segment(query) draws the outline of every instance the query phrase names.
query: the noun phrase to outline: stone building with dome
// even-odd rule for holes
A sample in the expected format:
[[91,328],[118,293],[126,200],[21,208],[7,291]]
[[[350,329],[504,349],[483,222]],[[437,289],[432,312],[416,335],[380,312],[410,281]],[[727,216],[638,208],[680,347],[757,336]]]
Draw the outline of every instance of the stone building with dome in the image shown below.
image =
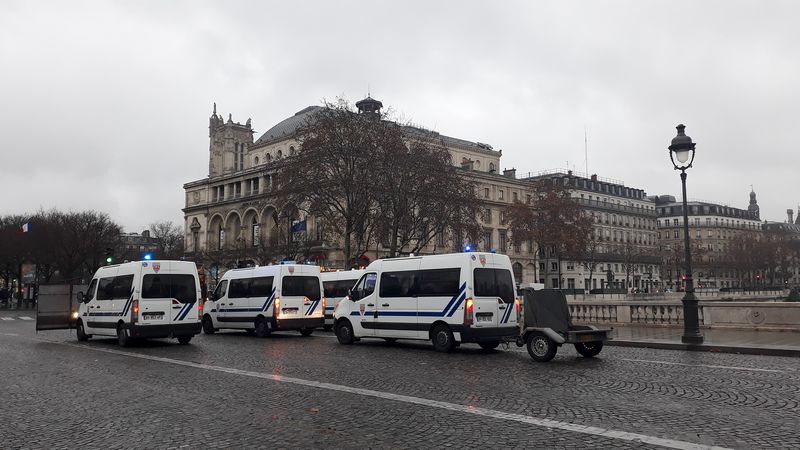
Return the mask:
[[[210,267],[229,268],[244,261],[248,264],[270,264],[284,259],[280,249],[281,237],[301,241],[306,258],[334,268],[346,267],[340,242],[328,241],[314,217],[304,217],[302,213],[284,214],[273,193],[273,179],[278,161],[294,154],[300,149],[295,133],[320,106],[308,106],[276,124],[257,137],[250,118],[243,124],[234,121],[230,113],[226,119],[217,113],[216,103],[209,119],[209,165],[208,176],[185,184],[185,247],[187,256]],[[516,178],[514,169],[500,171],[502,152],[487,144],[448,136],[433,132],[434,136],[450,154],[452,163],[462,168],[464,174],[476,183],[481,203],[484,232],[479,242],[471,243],[476,249],[504,253],[510,256],[518,283],[536,282],[533,245],[512,246],[502,211],[509,203],[526,195],[528,184]],[[466,242],[457,242],[453,236],[440,236],[422,250],[422,254],[460,251]],[[355,103],[359,114],[380,114],[383,103],[369,96]],[[388,254],[379,243],[375,250],[369,251],[360,263],[364,264]],[[413,127],[405,127],[408,133],[424,131]]]

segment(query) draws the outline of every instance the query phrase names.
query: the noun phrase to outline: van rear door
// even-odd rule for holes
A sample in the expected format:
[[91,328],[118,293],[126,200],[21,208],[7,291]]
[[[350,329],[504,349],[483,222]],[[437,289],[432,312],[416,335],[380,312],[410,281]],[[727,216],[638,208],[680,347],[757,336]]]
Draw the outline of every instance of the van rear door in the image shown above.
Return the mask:
[[309,273],[305,274],[283,275],[282,282],[280,300],[280,309],[279,318],[283,320],[322,317],[324,313],[321,302],[322,294],[318,275]]
[[509,264],[497,255],[480,255],[481,267],[474,267],[473,271],[474,291],[474,311],[473,326],[477,328],[490,327],[509,327],[517,325],[517,309],[512,271]]
[[198,298],[196,278],[194,274],[174,269],[170,262],[142,263],[142,285],[139,308],[139,325],[168,325],[178,323],[188,323],[192,320],[197,321],[197,304]]

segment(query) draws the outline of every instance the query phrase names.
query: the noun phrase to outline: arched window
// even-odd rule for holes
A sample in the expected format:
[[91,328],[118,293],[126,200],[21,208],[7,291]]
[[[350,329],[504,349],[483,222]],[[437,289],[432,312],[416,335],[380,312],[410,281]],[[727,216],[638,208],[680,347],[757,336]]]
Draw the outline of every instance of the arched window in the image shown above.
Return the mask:
[[265,159],[267,163],[271,162],[272,158],[271,154],[267,153],[266,155],[265,153]]
[[479,160],[475,160],[475,169],[480,168],[481,164]]
[[278,159],[282,158],[282,151],[280,150],[279,149],[276,155],[277,160]]
[[494,163],[490,163],[489,166],[489,172],[491,173],[495,172],[495,167]]
[[290,156],[294,156],[296,152],[295,153],[295,148],[292,146],[291,145],[289,150],[290,152]]
[[257,155],[254,159],[254,165],[258,165],[259,163],[259,158]]

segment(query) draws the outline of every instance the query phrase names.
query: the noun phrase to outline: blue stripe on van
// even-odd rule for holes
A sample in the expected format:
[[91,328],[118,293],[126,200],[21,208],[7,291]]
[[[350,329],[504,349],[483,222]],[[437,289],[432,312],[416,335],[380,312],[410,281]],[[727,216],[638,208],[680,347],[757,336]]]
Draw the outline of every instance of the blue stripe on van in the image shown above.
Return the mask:
[[176,316],[173,319],[173,321],[178,321],[182,320],[182,316],[184,313],[191,305],[192,304],[188,303],[184,305],[183,306]]
[[466,282],[464,282],[459,289],[459,291],[453,296],[449,302],[441,312],[439,315],[444,316],[451,307],[457,300],[462,294],[464,291],[466,287]]
[[509,319],[512,308],[508,307],[511,305],[507,305],[507,306],[506,310],[505,310],[501,320],[500,323],[504,324],[505,322],[506,324]]
[[317,300],[313,302],[312,302],[305,315],[308,316],[312,315],[316,308],[319,304],[321,301],[322,300]]
[[122,312],[119,314],[124,316],[128,311],[132,303],[133,298],[133,294],[134,292],[132,288],[129,298],[126,303],[124,307]]
[[277,289],[273,287],[272,291],[270,295],[264,303],[260,311],[264,312],[269,309],[275,296],[276,290]]
[[465,300],[466,296],[466,292],[464,292],[460,297],[459,299],[447,315],[447,317],[452,317],[463,301]]
[[188,304],[184,311],[180,316],[178,320],[182,320],[185,319],[188,314],[191,310],[193,306],[195,303],[193,302]]

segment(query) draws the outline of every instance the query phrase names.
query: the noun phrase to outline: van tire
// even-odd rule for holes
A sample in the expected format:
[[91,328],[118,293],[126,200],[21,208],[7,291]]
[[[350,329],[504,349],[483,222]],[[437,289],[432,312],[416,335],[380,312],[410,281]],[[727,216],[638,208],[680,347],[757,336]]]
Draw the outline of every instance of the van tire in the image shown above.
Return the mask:
[[204,334],[206,334],[210,335],[215,333],[216,329],[214,329],[212,320],[209,316],[205,316],[203,319],[202,323],[202,327]]
[[336,325],[335,332],[338,340],[340,344],[345,345],[351,345],[355,341],[353,328],[349,321],[343,320]]
[[544,334],[539,332],[532,332],[527,339],[527,350],[532,359],[538,362],[546,362],[552,360],[555,356],[557,351],[557,347],[556,343]]
[[131,343],[131,339],[126,328],[124,324],[119,324],[117,328],[117,333],[118,343],[120,347],[128,347]]
[[311,336],[314,330],[313,328],[307,328],[299,330],[300,334],[305,337]]
[[192,336],[190,335],[188,336],[178,336],[177,339],[180,345],[185,345],[189,344],[192,339]]
[[575,343],[574,346],[577,352],[581,355],[587,358],[597,356],[601,351],[603,347],[603,341],[595,341],[593,342],[579,343]]
[[431,336],[431,340],[435,350],[441,352],[451,352],[455,347],[455,342],[453,334],[448,326],[443,324],[439,324],[432,329]]
[[267,320],[263,317],[258,317],[255,321],[255,333],[258,337],[262,338],[270,336],[270,331]]
[[76,332],[77,340],[81,342],[86,341],[88,340],[90,336],[85,333],[85,329],[82,321],[80,319],[77,323],[76,328]]
[[485,351],[492,351],[497,348],[500,344],[500,341],[488,341],[486,342],[480,342],[478,343],[481,348]]

